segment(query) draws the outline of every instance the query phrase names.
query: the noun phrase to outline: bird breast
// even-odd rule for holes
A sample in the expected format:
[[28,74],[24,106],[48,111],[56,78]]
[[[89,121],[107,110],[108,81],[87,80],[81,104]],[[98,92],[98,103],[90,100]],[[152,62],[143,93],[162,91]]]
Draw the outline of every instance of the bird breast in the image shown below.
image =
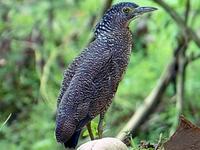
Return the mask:
[[129,57],[131,52],[132,46],[132,39],[131,35],[128,34],[124,35],[119,36],[115,36],[115,40],[110,42],[110,44],[107,44],[108,48],[106,49],[109,49],[111,54],[111,58],[107,63],[106,61],[106,66],[102,68],[100,68],[100,73],[94,78],[93,82],[95,86],[96,89],[94,95],[94,100],[95,102],[90,104],[92,105],[88,108],[90,108],[91,116],[97,116],[99,112],[103,112],[107,110],[107,109],[111,103],[114,96],[117,90],[118,85],[121,80],[126,69],[129,61]]

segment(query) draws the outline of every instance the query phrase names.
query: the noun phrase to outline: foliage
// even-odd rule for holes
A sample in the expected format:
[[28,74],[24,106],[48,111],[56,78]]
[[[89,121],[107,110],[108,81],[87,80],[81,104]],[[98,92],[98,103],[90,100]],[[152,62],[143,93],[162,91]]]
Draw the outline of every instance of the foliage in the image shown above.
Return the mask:
[[[84,1],[74,0],[61,1],[45,0],[39,1],[33,0],[29,1],[21,0],[2,0],[0,4],[0,79],[2,83],[0,87],[0,120],[2,124],[11,113],[12,115],[0,130],[0,147],[3,149],[18,150],[29,149],[37,150],[54,149],[59,149],[61,146],[57,144],[54,135],[56,100],[62,78],[63,71],[76,55],[77,56],[90,40],[92,36],[91,30],[95,27],[91,23],[92,17],[99,16],[103,5],[103,1],[86,0]],[[161,7],[157,12],[139,19],[130,25],[130,29],[134,32],[134,47],[128,69],[119,87],[113,103],[106,116],[105,127],[105,135],[110,136],[116,135],[149,93],[155,85],[163,70],[171,58],[173,50],[176,46],[176,39],[181,32],[179,28],[165,11]],[[137,143],[144,139],[156,143],[161,132],[166,139],[175,130],[177,123],[176,111],[173,86],[170,86],[162,102],[159,106],[154,115],[142,126],[138,136],[133,140]],[[184,109],[183,114],[196,123],[199,123],[200,113],[199,114],[200,105],[199,101],[200,95],[200,82],[199,78],[200,70],[200,61],[196,61],[188,66],[187,70]],[[179,0],[175,1],[169,0],[168,3],[180,13],[183,13],[185,6],[185,1]],[[200,22],[200,15],[193,21],[189,19],[189,24],[196,30]],[[160,7],[151,1],[145,1],[133,0],[139,4]],[[192,1],[192,6],[193,12],[189,15],[193,15],[194,11],[200,8],[200,1]],[[195,44],[191,42],[188,53],[200,51]],[[141,20],[147,27],[147,31],[143,34],[139,32],[141,27]],[[121,2],[119,0],[113,2]],[[97,128],[93,126],[94,130]]]

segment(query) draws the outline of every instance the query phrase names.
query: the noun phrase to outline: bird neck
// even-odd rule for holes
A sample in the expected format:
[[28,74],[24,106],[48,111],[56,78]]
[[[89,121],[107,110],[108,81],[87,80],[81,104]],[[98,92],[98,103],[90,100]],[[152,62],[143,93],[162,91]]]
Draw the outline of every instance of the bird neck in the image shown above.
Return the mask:
[[107,35],[119,32],[124,32],[125,30],[125,32],[129,31],[128,24],[130,23],[125,23],[122,21],[118,21],[111,16],[107,14],[103,17],[103,18],[96,26],[94,32],[96,38],[101,37],[105,37],[105,35]]
[[99,31],[95,33],[95,35],[96,39],[100,39],[102,41],[114,43],[120,40],[120,41],[123,40],[132,40],[132,35],[130,29],[127,27],[120,28],[116,27],[114,27],[110,30],[97,30]]
[[116,36],[130,32],[129,28],[125,26],[121,25],[117,24],[119,25],[113,24],[108,24],[104,25],[106,24],[101,22],[96,26],[94,33],[96,38],[105,38],[111,36]]

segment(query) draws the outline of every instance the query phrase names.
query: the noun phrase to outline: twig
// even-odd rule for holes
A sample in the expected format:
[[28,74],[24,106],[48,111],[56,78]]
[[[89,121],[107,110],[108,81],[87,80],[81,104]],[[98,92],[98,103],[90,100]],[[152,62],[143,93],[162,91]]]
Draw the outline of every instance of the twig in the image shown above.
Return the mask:
[[12,114],[9,114],[9,115],[2,125],[1,124],[0,131],[2,130],[2,129],[8,121],[10,118]]
[[[178,70],[176,75],[177,80],[176,89],[177,87],[176,100],[177,100],[176,102],[177,112],[178,120],[181,115],[183,110],[184,96],[185,87],[186,69],[186,57],[185,53],[188,47],[188,43],[189,41],[187,35],[182,35],[183,41],[179,43],[181,47],[181,50],[179,51],[177,59],[178,63]],[[188,22],[188,19],[190,11],[190,0],[187,0],[186,2],[185,11],[185,15],[184,19],[186,26]]]
[[191,24],[194,24],[196,20],[199,20],[195,18],[200,14],[200,9],[196,9],[198,10],[195,10],[191,18]]
[[[185,85],[185,81],[186,75],[185,77],[186,71],[186,59],[184,53],[180,53],[178,59],[178,65],[177,80],[177,85],[176,83],[177,91],[176,96],[177,100],[176,105],[178,113],[177,117],[178,115],[178,119],[182,113],[183,108],[184,96]],[[186,51],[187,47],[183,47],[184,51]]]
[[186,3],[185,16],[185,24],[189,23],[188,22],[188,20],[190,12],[191,4],[190,5],[190,0],[187,0]]
[[192,62],[197,60],[200,59],[200,53],[195,55],[194,54],[193,52],[192,54],[189,54],[191,55],[187,57],[186,65],[187,65]]
[[49,0],[49,3],[50,5],[48,9],[48,21],[49,33],[52,34],[53,34],[53,28],[54,14],[54,5],[53,0]]
[[162,142],[162,135],[163,137],[162,132],[159,137],[158,143],[155,147],[154,150],[159,150],[160,146],[161,148]]
[[181,18],[179,14],[166,3],[162,0],[152,0],[164,8],[166,11],[175,21],[182,29],[189,37],[190,38],[195,42],[198,47],[200,47],[200,39],[197,35],[191,28],[186,25],[184,20]]
[[127,139],[129,138],[127,134],[126,134],[129,130],[130,132],[130,134],[134,137],[136,134],[136,132],[141,124],[145,121],[146,121],[150,114],[154,111],[155,107],[159,104],[165,91],[169,84],[172,78],[172,73],[174,69],[176,61],[176,58],[174,58],[163,72],[156,86],[155,87],[147,97],[144,101],[144,103],[139,107],[135,113],[128,122],[125,126],[120,132],[117,136],[117,138],[121,139],[123,141],[127,144],[130,144],[125,142],[129,141]]

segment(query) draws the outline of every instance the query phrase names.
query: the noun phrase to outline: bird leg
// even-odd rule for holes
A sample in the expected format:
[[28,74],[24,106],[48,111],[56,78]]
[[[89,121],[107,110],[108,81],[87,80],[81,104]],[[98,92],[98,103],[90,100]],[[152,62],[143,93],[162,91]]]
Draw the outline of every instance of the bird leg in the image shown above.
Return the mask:
[[90,122],[86,125],[87,127],[87,129],[91,140],[94,140],[94,137],[91,126],[91,122]]
[[104,117],[104,113],[100,113],[100,116],[98,126],[98,134],[100,140],[102,138],[103,130],[103,123]]

